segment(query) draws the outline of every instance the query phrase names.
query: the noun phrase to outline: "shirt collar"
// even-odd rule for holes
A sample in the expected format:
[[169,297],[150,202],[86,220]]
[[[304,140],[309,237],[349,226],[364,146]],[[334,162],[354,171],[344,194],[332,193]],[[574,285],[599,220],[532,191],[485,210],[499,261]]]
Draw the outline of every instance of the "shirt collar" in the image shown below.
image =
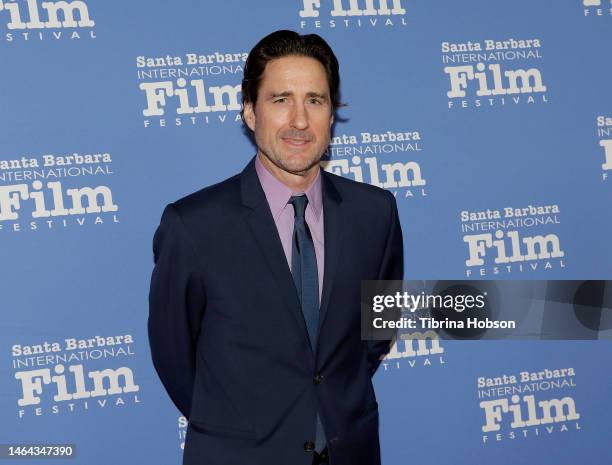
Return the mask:
[[308,199],[308,205],[311,206],[315,219],[319,221],[322,210],[322,184],[320,170],[317,170],[315,178],[309,186],[304,192],[295,192],[276,178],[261,162],[257,154],[255,161],[255,167],[259,180],[264,192],[274,219],[276,221],[292,195],[296,195],[305,194]]

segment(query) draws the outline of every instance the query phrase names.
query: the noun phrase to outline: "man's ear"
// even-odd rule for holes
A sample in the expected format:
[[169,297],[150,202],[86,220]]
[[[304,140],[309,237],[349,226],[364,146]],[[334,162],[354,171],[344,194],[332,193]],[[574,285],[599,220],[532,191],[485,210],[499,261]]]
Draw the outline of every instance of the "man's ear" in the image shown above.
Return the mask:
[[256,119],[254,111],[253,104],[250,102],[245,102],[244,107],[244,115],[245,121],[247,125],[251,130],[251,131],[255,131],[255,125]]

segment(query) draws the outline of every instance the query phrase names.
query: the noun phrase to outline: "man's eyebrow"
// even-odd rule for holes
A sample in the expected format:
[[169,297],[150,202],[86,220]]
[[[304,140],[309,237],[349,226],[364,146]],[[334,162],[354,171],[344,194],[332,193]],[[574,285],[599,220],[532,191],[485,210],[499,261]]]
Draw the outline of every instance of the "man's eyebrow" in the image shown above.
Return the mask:
[[325,94],[320,93],[316,92],[308,92],[307,95],[309,97],[317,97],[323,99],[327,99],[327,95]]
[[[284,97],[294,96],[293,92],[289,91],[278,92],[280,93],[273,92],[270,97],[271,98]],[[310,98],[311,97],[315,97],[323,99],[327,99],[328,98],[326,94],[323,94],[318,92],[310,91],[311,92],[307,92],[306,96]]]
[[278,93],[276,92],[272,92],[271,94],[271,98],[282,97],[287,97],[293,95],[293,93],[289,91],[285,91],[283,92]]

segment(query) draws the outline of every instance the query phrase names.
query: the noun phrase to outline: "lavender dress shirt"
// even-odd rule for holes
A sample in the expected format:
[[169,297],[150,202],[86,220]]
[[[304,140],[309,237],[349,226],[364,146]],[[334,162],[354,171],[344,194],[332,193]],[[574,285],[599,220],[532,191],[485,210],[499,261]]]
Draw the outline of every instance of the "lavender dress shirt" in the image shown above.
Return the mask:
[[261,162],[258,155],[255,161],[255,167],[261,185],[263,189],[279,235],[289,268],[291,268],[292,250],[292,240],[294,225],[294,210],[292,205],[287,203],[292,195],[306,194],[308,201],[305,213],[305,219],[312,235],[316,256],[319,287],[319,303],[321,298],[323,283],[324,261],[324,227],[321,174],[319,169],[314,180],[304,192],[295,192],[273,176]]

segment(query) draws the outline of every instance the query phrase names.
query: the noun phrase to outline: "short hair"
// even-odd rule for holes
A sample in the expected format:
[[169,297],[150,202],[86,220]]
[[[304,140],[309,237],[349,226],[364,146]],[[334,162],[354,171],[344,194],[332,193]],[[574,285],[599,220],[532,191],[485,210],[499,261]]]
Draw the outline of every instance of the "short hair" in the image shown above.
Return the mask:
[[332,111],[341,106],[340,99],[340,90],[339,63],[331,48],[323,38],[316,34],[301,35],[296,32],[288,30],[278,30],[266,36],[257,43],[250,52],[247,58],[244,69],[244,75],[241,86],[242,108],[240,115],[245,125],[244,112],[244,104],[250,101],[255,107],[261,82],[267,64],[272,60],[287,56],[300,56],[313,58],[320,62],[324,68],[329,86]]

